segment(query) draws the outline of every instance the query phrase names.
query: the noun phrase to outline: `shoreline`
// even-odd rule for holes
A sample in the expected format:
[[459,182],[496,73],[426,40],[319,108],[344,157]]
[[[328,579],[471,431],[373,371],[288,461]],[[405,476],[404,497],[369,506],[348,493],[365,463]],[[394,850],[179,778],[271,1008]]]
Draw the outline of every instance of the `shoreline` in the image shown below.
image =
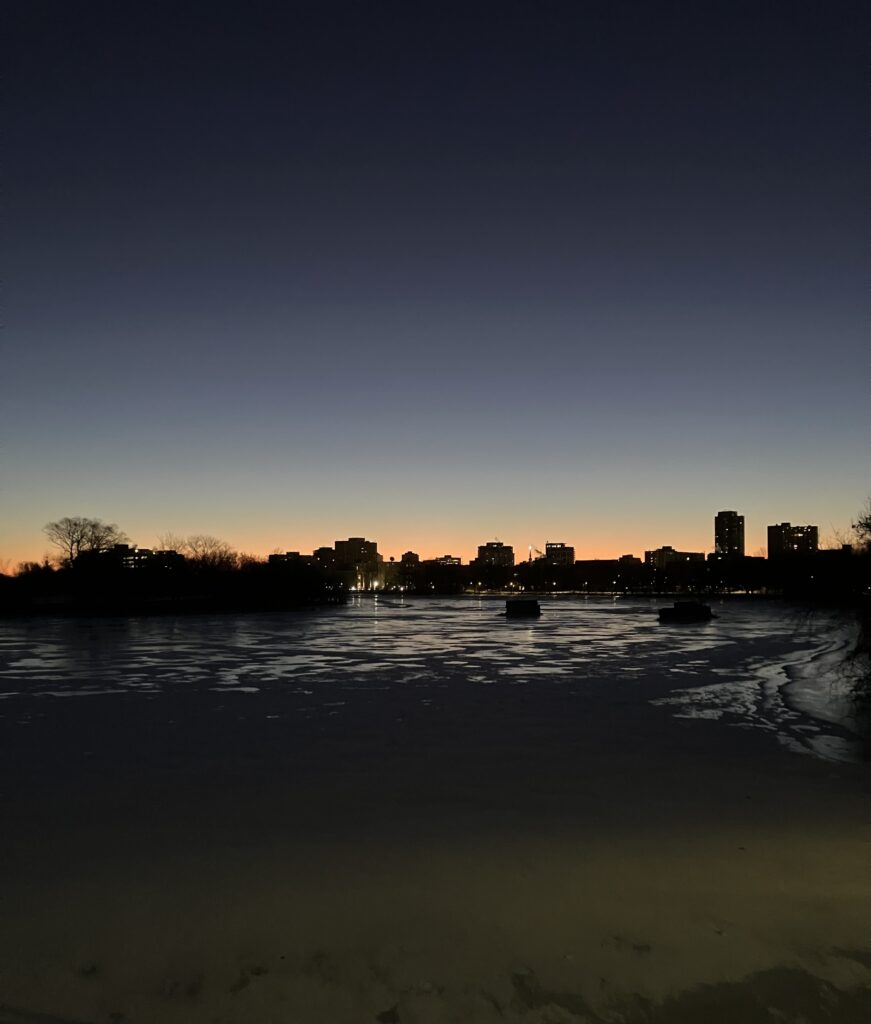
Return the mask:
[[0,622],[12,623],[24,620],[83,619],[106,619],[177,616],[266,614],[301,611],[324,607],[340,608],[354,601],[396,601],[423,604],[448,600],[480,600],[497,602],[520,596],[531,596],[543,603],[564,600],[662,601],[701,600],[722,605],[737,604],[772,604],[803,609],[810,614],[835,610],[850,611],[864,607],[864,601],[853,596],[827,600],[801,599],[779,592],[735,592],[666,590],[652,591],[535,590],[495,589],[436,592],[407,592],[384,590],[342,592],[335,595],[289,599],[214,597],[202,596],[158,598],[136,598],[124,601],[80,600],[73,598],[54,599],[18,607],[0,604]]

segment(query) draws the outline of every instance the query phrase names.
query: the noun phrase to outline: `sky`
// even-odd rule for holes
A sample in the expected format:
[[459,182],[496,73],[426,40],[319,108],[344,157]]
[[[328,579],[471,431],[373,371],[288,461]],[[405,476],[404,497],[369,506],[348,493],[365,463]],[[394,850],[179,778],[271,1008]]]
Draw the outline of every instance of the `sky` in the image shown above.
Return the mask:
[[521,554],[550,540],[573,544],[579,558],[610,557],[668,544],[680,549],[711,551],[715,511],[734,508],[745,515],[748,554],[763,548],[769,522],[817,523],[823,537],[845,532],[871,491],[869,284],[871,100],[867,53],[871,14],[864,3],[596,3],[575,2],[130,4],[31,0],[7,12],[2,365],[0,384],[0,570],[50,549],[41,529],[47,521],[78,513],[116,523],[143,547],[165,532],[214,534],[244,551],[309,550],[349,535],[376,539],[383,554],[473,555],[477,545],[498,537]]

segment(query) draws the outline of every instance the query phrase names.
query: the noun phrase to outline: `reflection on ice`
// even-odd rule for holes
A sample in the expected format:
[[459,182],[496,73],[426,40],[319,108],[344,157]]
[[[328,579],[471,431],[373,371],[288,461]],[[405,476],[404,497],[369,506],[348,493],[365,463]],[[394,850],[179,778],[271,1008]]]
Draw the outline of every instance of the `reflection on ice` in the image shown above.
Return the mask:
[[[855,761],[861,757],[861,747],[851,701],[849,672],[845,668],[845,655],[853,643],[853,632],[849,623],[830,621],[824,623],[813,641],[805,634],[800,652],[773,662],[758,658],[748,659],[743,673],[724,682],[711,682],[701,679],[696,687],[675,690],[671,695],[653,700],[654,705],[671,709],[675,717],[723,721],[734,726],[772,731],[787,749],[840,761]],[[690,672],[690,663],[685,663],[678,673]]]

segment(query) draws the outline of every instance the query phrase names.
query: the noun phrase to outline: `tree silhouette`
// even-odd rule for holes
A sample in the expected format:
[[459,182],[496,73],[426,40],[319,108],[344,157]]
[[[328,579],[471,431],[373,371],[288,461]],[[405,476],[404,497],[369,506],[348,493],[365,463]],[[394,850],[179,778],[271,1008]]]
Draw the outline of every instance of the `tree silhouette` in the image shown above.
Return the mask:
[[115,544],[127,542],[128,538],[115,524],[108,524],[99,519],[77,516],[72,516],[46,524],[43,530],[52,544],[61,551],[58,558],[61,565],[71,567],[80,554],[110,550]]
[[852,524],[860,543],[866,546],[871,546],[871,498],[869,498],[860,512],[856,521]]
[[183,536],[170,532],[157,535],[157,545],[158,549],[166,551],[175,551],[180,553],[184,553],[187,541]]
[[238,565],[238,557],[236,553],[227,542],[209,535],[192,535],[187,537],[181,550],[185,553],[190,562],[199,567],[210,569],[235,569]]

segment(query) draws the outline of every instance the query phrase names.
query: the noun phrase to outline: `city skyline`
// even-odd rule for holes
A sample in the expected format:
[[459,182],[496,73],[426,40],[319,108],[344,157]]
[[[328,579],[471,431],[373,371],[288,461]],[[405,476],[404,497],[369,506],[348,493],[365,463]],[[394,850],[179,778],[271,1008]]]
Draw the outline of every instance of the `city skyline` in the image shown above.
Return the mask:
[[[449,558],[469,564],[487,548],[502,547],[513,550],[513,564],[550,555],[569,565],[575,560],[594,559],[610,560],[626,556],[642,557],[662,551],[699,553],[705,556],[728,553],[718,549],[717,540],[721,516],[736,517],[740,521],[741,539],[743,545],[745,517],[741,512],[721,510],[710,515],[711,530],[708,544],[693,545],[661,539],[648,545],[629,545],[620,550],[605,554],[587,550],[570,536],[561,537],[551,536],[540,543],[517,544],[495,536],[472,543],[466,539],[462,547],[440,547],[431,543],[421,545],[391,546],[378,539],[377,533],[345,531],[346,540],[329,540],[322,535],[314,544],[275,544],[266,551],[233,544],[229,537],[217,538],[239,553],[262,558],[294,552],[305,555],[329,550],[333,544],[344,545],[354,541],[374,545],[382,559],[399,562],[404,553],[412,553],[427,561]],[[732,553],[757,557],[771,557],[770,545],[773,532],[787,531],[790,537],[812,537],[813,549],[838,548],[852,540],[851,530],[837,531],[828,535],[821,533],[817,525],[784,522],[756,525],[757,532],[763,532],[769,543],[758,547],[737,549]],[[153,543],[142,543],[138,535],[121,527],[132,548],[159,550],[166,548],[165,537],[172,537],[176,541],[184,541],[186,536],[215,536],[200,530],[180,533],[174,531],[156,535]],[[37,558],[18,559],[18,563],[34,562],[54,556],[46,539],[43,554]],[[7,558],[0,571],[13,572],[15,567]],[[781,551],[783,543],[779,541],[777,554]],[[795,549],[804,547],[802,542]]]
[[442,5],[437,12],[414,7],[185,6],[33,5],[9,12],[6,196],[5,345],[0,428],[1,560],[40,558],[44,521],[78,513],[103,517],[150,544],[159,531],[207,532],[258,554],[362,531],[398,554],[410,547],[471,556],[478,538],[499,536],[520,550],[558,536],[601,558],[660,545],[708,550],[707,508],[741,508],[748,519],[747,553],[764,548],[766,523],[817,522],[823,536],[846,530],[871,491],[867,269],[869,141],[865,4],[817,10],[710,3],[693,17],[679,4]]

